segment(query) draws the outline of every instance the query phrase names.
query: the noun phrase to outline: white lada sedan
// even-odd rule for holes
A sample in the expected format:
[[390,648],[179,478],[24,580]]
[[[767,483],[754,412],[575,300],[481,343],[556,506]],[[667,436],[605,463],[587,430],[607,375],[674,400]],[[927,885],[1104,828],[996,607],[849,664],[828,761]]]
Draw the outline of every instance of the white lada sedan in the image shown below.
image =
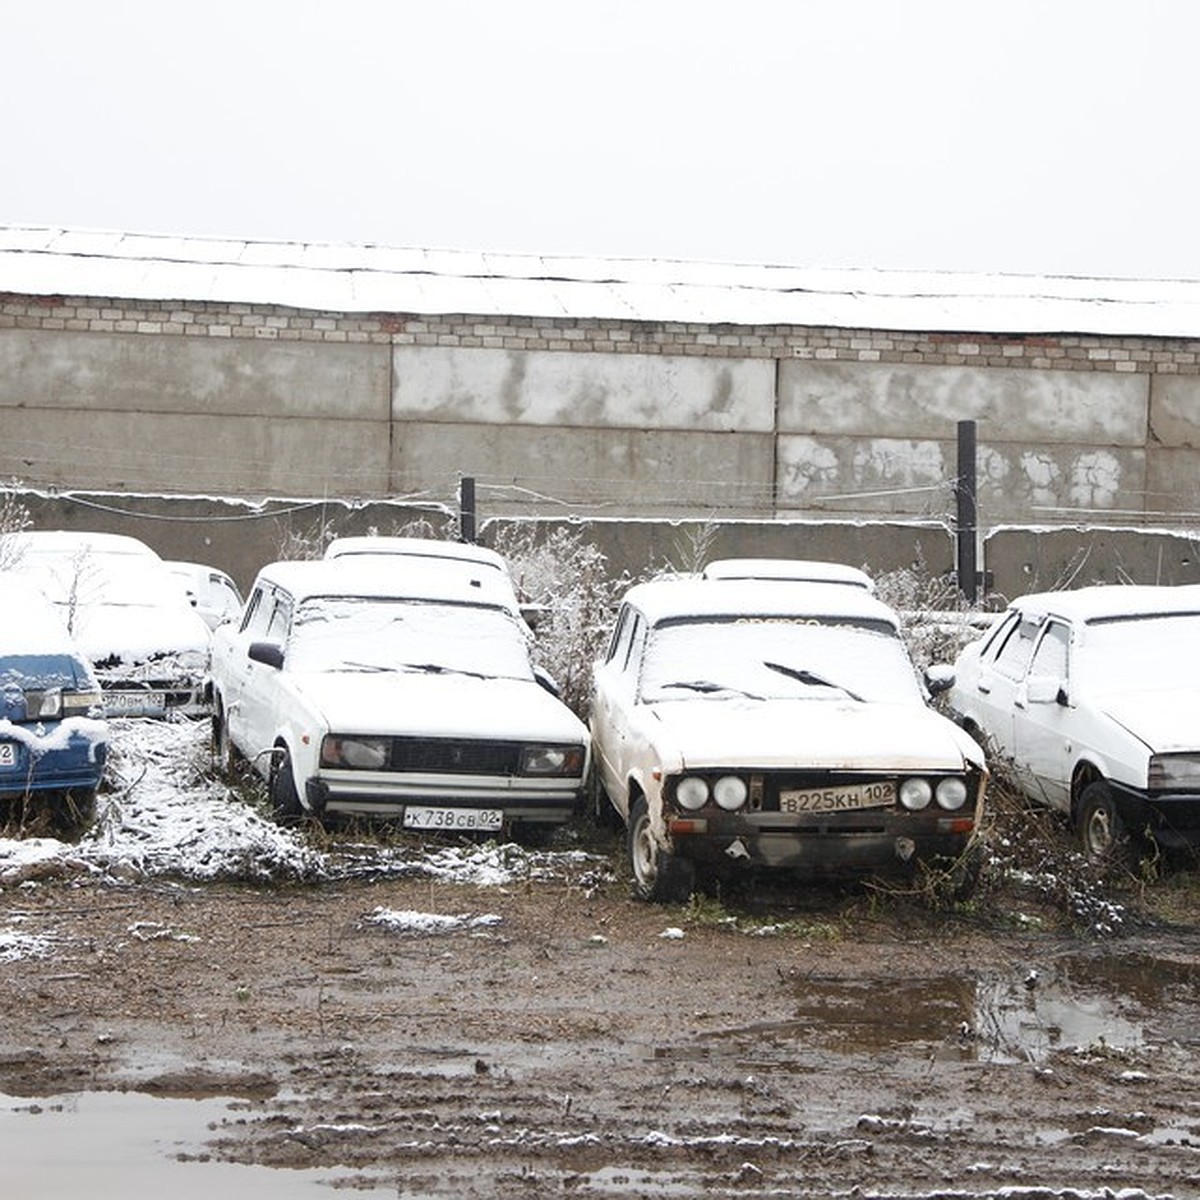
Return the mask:
[[964,648],[956,663],[949,704],[966,729],[982,738],[1005,761],[1019,787],[1032,799],[1069,816],[1089,857],[1136,856],[1153,847],[1192,864],[1200,850],[1200,733],[1195,722],[1200,670],[1200,588],[1193,586],[1096,585],[1075,590],[1033,594],[1014,600],[984,637]]
[[788,870],[808,879],[844,875],[915,873],[921,864],[944,864],[961,892],[971,886],[972,838],[979,819],[986,777],[983,751],[959,727],[930,709],[899,632],[897,615],[862,589],[810,583],[721,579],[670,579],[636,586],[624,598],[604,662],[597,664],[591,726],[598,781],[625,823],[634,893],[645,899],[683,901],[701,876],[729,875],[757,868]]
[[506,588],[491,586],[483,571],[477,578],[432,566],[405,571],[402,592],[386,562],[339,560],[319,562],[280,562],[260,571],[240,622],[215,630],[211,671],[215,738],[222,760],[242,754],[268,782],[276,815],[281,821],[349,815],[396,818],[405,828],[450,832],[489,832],[562,823],[578,810],[588,765],[589,737],[584,724],[561,703],[531,665],[527,628],[512,608]]

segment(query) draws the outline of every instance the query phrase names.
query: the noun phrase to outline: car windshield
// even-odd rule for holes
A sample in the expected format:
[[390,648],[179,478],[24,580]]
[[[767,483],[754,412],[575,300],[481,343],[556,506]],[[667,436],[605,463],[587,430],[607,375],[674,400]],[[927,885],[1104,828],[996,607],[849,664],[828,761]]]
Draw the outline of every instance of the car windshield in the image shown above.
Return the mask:
[[296,613],[287,650],[288,669],[300,671],[421,671],[528,680],[533,680],[525,634],[515,618],[502,610],[470,605],[403,599],[325,597],[306,600]]
[[1200,675],[1200,614],[1187,613],[1090,622],[1072,660],[1072,683],[1087,691],[1138,692],[1196,688]]
[[18,569],[29,578],[59,607],[127,606],[177,607],[186,602],[183,589],[158,559],[132,554],[112,554],[87,551],[74,556],[43,553],[26,553],[18,563]]
[[904,703],[923,702],[917,678],[901,639],[882,622],[771,617],[674,621],[653,631],[645,658],[640,686],[642,699],[649,702],[679,699],[693,692],[719,696],[747,695],[756,698],[853,699]]

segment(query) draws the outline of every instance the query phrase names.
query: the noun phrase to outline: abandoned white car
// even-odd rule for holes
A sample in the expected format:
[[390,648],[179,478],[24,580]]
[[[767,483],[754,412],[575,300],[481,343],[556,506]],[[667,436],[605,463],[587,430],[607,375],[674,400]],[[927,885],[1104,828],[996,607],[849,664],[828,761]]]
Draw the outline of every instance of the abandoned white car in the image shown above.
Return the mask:
[[227,573],[205,564],[182,561],[168,561],[166,565],[174,578],[181,584],[190,603],[210,630],[239,616],[243,605],[243,600],[237,585]]
[[1030,797],[1070,817],[1086,854],[1097,858],[1140,847],[1125,845],[1127,837],[1193,856],[1200,845],[1200,729],[1195,718],[1200,701],[1200,588],[1103,585],[1022,597],[998,617],[989,631],[959,654],[948,699],[957,719],[1010,765],[1017,784]]
[[684,900],[698,881],[763,868],[786,869],[810,879],[843,875],[915,873],[922,864],[944,866],[960,895],[971,889],[976,862],[972,847],[987,779],[983,752],[959,727],[930,709],[900,635],[897,615],[861,588],[812,583],[671,579],[639,585],[625,595],[604,661],[596,665],[591,727],[598,781],[624,822],[635,894],[648,900]]
[[198,716],[208,713],[203,697],[211,631],[190,604],[183,589],[156,551],[136,538],[114,534],[67,531],[31,531],[7,535],[5,543],[6,567],[35,585],[55,605],[60,618],[94,668],[102,688],[107,716]]
[[402,592],[389,564],[374,559],[276,563],[260,571],[239,624],[222,626],[213,634],[212,677],[215,739],[221,759],[242,754],[267,781],[279,820],[349,816],[397,818],[405,828],[446,832],[536,831],[562,823],[579,811],[590,754],[587,727],[542,683],[531,665],[527,629],[508,606],[505,589],[491,586],[482,571],[470,580],[438,568],[406,570]]

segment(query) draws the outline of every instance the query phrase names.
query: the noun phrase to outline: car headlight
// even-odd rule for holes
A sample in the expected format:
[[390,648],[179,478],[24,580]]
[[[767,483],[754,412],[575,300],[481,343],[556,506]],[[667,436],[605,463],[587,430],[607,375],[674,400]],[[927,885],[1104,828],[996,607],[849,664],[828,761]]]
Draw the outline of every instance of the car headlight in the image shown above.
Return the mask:
[[748,792],[747,784],[741,777],[731,775],[720,777],[713,786],[712,793],[717,805],[727,811],[735,811],[743,806],[746,800]]
[[1173,754],[1171,755],[1154,755],[1150,757],[1148,776],[1148,788],[1153,791],[1173,790],[1186,791],[1200,790],[1200,756],[1193,754]]
[[520,773],[524,775],[561,777],[581,775],[585,755],[582,747],[575,745],[536,745],[524,747],[520,762]]
[[24,693],[25,706],[27,719],[51,719],[56,718],[60,715],[62,708],[62,696],[61,691],[57,690],[31,690]]
[[968,789],[964,780],[956,777],[942,779],[937,785],[935,792],[937,804],[943,809],[949,811],[957,811],[963,807],[968,797]]
[[933,791],[929,783],[925,778],[907,778],[900,784],[899,797],[902,806],[909,811],[920,811],[926,808],[933,798]]
[[690,811],[694,811],[702,808],[709,798],[709,786],[706,780],[697,776],[687,776],[679,780],[675,790],[675,797],[680,807]]
[[344,737],[329,735],[322,740],[321,757],[321,766],[354,769],[379,770],[387,765],[390,746],[387,738],[359,737]]

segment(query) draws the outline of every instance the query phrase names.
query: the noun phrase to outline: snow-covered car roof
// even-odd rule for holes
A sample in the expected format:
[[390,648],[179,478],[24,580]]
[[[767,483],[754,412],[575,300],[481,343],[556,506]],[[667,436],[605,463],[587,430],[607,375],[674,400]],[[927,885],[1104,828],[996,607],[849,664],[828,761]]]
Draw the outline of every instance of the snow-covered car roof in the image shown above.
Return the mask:
[[625,601],[643,612],[652,625],[681,618],[781,617],[855,619],[886,623],[899,630],[899,619],[894,611],[861,588],[831,587],[824,583],[777,581],[765,588],[760,580],[665,579],[637,585],[626,594]]
[[1072,622],[1082,622],[1143,616],[1200,613],[1200,585],[1167,586],[1110,584],[1090,586],[1073,590],[1035,593],[1013,600],[1009,606],[1031,616],[1055,615]]
[[290,561],[277,562],[260,569],[259,577],[285,589],[298,601],[320,597],[354,597],[388,599],[418,599],[501,608],[513,613],[512,594],[507,577],[488,572],[466,575],[461,570],[447,571],[438,562],[415,563],[400,577],[386,555],[346,559]]
[[43,553],[67,556],[83,551],[107,555],[128,555],[159,560],[159,556],[150,546],[131,536],[107,533],[59,530],[36,530],[7,534],[6,541],[18,552]]
[[396,536],[360,536],[334,539],[325,550],[324,559],[330,559],[364,555],[400,555],[419,559],[448,560],[486,566],[507,573],[507,567],[502,557],[492,550],[473,544],[453,542],[434,539]]
[[708,579],[755,579],[760,580],[834,583],[859,587],[869,591],[874,591],[874,583],[866,572],[845,564],[819,560],[764,558],[731,558],[711,561],[703,570],[702,577]]

